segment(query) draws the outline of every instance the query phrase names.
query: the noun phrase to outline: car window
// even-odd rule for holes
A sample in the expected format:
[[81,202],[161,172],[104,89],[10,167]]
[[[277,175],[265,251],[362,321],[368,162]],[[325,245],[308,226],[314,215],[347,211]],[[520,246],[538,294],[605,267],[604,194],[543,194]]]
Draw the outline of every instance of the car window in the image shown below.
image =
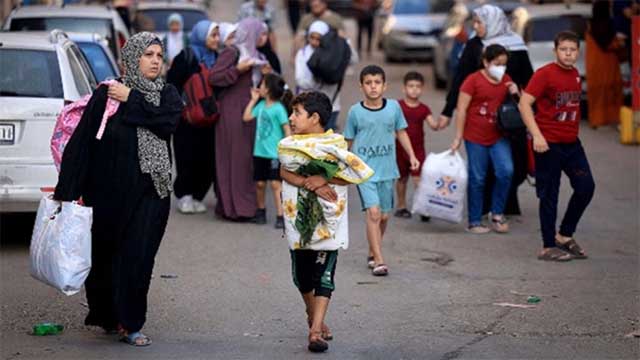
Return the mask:
[[[63,98],[63,89],[58,61],[55,51],[49,51],[25,50],[17,49],[0,49],[0,96],[36,97],[49,98]],[[24,60],[29,58],[29,62]]]
[[454,3],[452,0],[396,0],[393,12],[394,14],[403,15],[417,14],[436,13],[447,13],[452,7]]
[[81,97],[90,93],[91,93],[91,89],[88,83],[83,69],[78,60],[71,49],[70,47],[66,52],[69,62],[74,82],[78,91]]
[[198,21],[208,19],[206,13],[198,10],[163,9],[150,9],[148,10],[139,10],[136,15],[135,26],[138,31],[146,31],[167,32],[168,28],[167,19],[173,13],[178,13],[183,17],[184,23],[184,30],[189,33],[191,30]]
[[108,79],[115,79],[117,76],[116,72],[111,62],[101,46],[95,43],[87,42],[76,42],[86,58],[97,81],[101,82]]
[[44,18],[16,18],[11,20],[10,27],[10,31],[49,31],[55,29],[60,29],[64,31],[86,33],[88,32],[97,33],[107,40],[112,51],[115,55],[116,48],[115,35],[111,19],[87,18],[55,17],[48,17]]
[[70,47],[71,50],[77,59],[82,69],[84,74],[86,75],[92,89],[94,89],[97,87],[97,83],[96,78],[86,58],[79,48],[75,45]]
[[553,41],[556,33],[566,30],[570,30],[576,33],[583,40],[587,25],[587,22],[585,18],[579,15],[564,15],[566,16],[548,17],[529,20],[526,26],[525,25],[524,37],[525,42],[544,42]]

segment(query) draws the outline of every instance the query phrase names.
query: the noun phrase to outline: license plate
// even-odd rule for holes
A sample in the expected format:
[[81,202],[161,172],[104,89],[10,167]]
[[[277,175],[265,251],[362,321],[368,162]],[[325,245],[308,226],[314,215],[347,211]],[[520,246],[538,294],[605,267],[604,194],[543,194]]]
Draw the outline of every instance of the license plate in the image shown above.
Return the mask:
[[15,125],[13,124],[0,124],[0,145],[14,145],[15,141]]

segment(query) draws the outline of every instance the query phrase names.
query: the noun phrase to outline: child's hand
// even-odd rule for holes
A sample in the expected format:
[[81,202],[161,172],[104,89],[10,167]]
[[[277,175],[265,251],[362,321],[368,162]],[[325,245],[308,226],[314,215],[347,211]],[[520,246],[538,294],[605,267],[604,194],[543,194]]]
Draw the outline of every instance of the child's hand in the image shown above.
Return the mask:
[[519,90],[517,85],[513,82],[509,82],[508,84],[507,82],[507,86],[510,94],[514,95],[519,94]]
[[414,156],[412,156],[410,160],[410,170],[415,171],[419,169],[420,167],[420,161]]
[[304,184],[305,189],[315,192],[318,189],[328,184],[327,180],[321,176],[317,175],[313,176],[311,176],[306,178]]
[[455,137],[450,147],[451,150],[455,152],[456,151],[460,148],[461,144],[461,139],[457,137]]
[[545,138],[541,135],[539,136],[534,136],[533,139],[533,145],[534,151],[539,153],[543,153],[549,150],[549,146]]
[[251,101],[256,102],[259,100],[260,96],[259,89],[255,88],[251,88]]
[[338,198],[337,194],[330,186],[326,185],[319,188],[315,191],[316,195],[325,200],[331,202],[337,202]]

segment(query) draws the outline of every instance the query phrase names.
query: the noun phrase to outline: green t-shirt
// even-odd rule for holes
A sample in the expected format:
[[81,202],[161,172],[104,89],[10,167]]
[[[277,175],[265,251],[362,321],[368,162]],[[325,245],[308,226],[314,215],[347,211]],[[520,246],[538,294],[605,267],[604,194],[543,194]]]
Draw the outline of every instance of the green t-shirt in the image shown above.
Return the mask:
[[278,143],[285,137],[283,126],[289,123],[287,110],[282,103],[276,102],[267,108],[265,100],[261,100],[253,107],[252,115],[256,120],[256,132],[253,156],[270,159],[278,159]]

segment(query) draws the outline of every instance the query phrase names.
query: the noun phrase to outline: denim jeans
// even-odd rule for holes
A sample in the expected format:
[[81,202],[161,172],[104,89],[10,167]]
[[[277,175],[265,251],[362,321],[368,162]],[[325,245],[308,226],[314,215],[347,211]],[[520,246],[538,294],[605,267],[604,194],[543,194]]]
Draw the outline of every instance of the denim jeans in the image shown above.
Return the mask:
[[539,207],[539,214],[544,248],[556,247],[555,240],[558,198],[562,171],[568,176],[573,192],[559,230],[561,236],[572,237],[579,221],[594,194],[595,185],[587,158],[581,143],[577,142],[568,144],[549,144],[549,150],[544,153],[535,153],[536,179],[536,191],[540,202]]
[[485,146],[465,140],[468,162],[468,217],[470,226],[481,225],[483,205],[483,195],[486,177],[490,160],[495,172],[496,181],[492,191],[491,202],[491,213],[498,215],[503,214],[511,183],[513,172],[513,166],[511,150],[509,140],[503,138],[491,146]]

